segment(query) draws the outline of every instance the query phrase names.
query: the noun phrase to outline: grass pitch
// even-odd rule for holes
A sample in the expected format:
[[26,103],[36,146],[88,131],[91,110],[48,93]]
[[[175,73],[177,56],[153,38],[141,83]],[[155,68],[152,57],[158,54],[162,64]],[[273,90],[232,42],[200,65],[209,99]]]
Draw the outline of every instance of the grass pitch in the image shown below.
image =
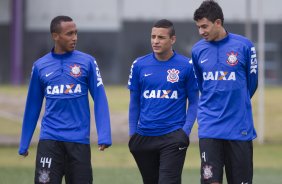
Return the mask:
[[[98,151],[97,146],[92,144],[92,160],[94,183],[99,184],[141,184],[142,180],[136,165],[130,153],[126,144],[118,144],[111,147],[103,152]],[[0,147],[0,184],[28,184],[33,183],[36,148],[35,147],[31,147],[29,156],[25,158],[17,155],[17,147]],[[280,184],[282,180],[282,157],[281,159],[282,147],[278,144],[272,144],[260,145],[254,144],[254,184],[262,184],[266,183],[271,184]],[[197,144],[192,144],[188,150],[183,172],[182,177],[183,183],[189,183],[194,184],[199,183],[199,178],[200,158]]]
[[[281,155],[282,151],[282,128],[281,130],[282,114],[281,106],[282,98],[282,88],[266,88],[265,93],[265,145],[254,144],[254,184],[280,184],[282,180],[282,159]],[[92,144],[92,161],[94,180],[94,184],[141,184],[142,180],[136,165],[126,145],[126,141],[122,144],[116,144],[114,139],[114,145],[104,152],[99,152],[96,145]],[[0,133],[1,141],[6,137],[18,140],[20,135],[21,127],[21,122],[27,90],[27,86],[18,87],[0,86]],[[29,151],[30,155],[25,158],[18,156],[17,151],[17,143],[13,143],[12,146],[0,146],[0,184],[29,184],[33,183],[36,148],[33,145]],[[200,157],[197,142],[189,147],[182,176],[182,183],[194,184],[199,183],[199,179]],[[128,105],[129,101],[129,93],[125,86],[106,86],[106,91],[108,98],[110,110],[111,113],[123,114],[127,116]],[[257,121],[257,109],[258,99],[256,94],[252,100],[255,123]],[[194,135],[196,132],[197,127],[195,123],[193,130]],[[38,130],[37,130],[34,137],[38,137]]]

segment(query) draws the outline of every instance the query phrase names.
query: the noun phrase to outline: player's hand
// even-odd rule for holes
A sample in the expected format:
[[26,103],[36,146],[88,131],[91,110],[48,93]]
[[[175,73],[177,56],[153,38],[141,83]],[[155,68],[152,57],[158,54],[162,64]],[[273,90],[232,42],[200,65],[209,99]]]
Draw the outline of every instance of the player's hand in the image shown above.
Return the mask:
[[104,151],[105,149],[109,147],[109,145],[105,145],[103,144],[98,146],[99,150],[100,151]]
[[24,157],[27,157],[29,153],[27,150],[25,153],[21,154],[20,155]]

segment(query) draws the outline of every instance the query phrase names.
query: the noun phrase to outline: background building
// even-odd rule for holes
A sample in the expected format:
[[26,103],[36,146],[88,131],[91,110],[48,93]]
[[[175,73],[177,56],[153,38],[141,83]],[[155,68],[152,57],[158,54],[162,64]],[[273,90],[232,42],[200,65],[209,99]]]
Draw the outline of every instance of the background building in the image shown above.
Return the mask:
[[[0,83],[5,83],[24,84],[28,82],[32,64],[37,59],[50,51],[53,45],[49,31],[49,26],[52,18],[58,15],[67,15],[72,17],[77,24],[79,32],[77,49],[87,53],[96,57],[98,63],[105,83],[108,84],[119,84],[126,85],[130,67],[131,64],[135,58],[151,51],[150,42],[150,36],[151,28],[154,22],[159,19],[166,18],[171,20],[175,23],[177,39],[175,49],[180,53],[190,57],[190,52],[192,45],[200,39],[197,28],[193,20],[193,13],[202,1],[188,0],[105,0],[30,0],[0,0],[0,61],[1,65],[0,70]],[[263,10],[258,12],[258,0],[238,0],[234,1],[226,0],[217,0],[222,7],[225,17],[225,28],[231,32],[246,35],[256,44],[258,39],[257,22],[257,18],[259,14],[263,14],[265,21],[265,70],[266,84],[273,84],[277,85],[282,84],[282,75],[280,71],[282,68],[281,60],[282,50],[282,38],[281,33],[282,21],[280,8],[282,5],[282,1],[274,0],[263,1]],[[16,10],[16,5],[21,5],[20,10]],[[20,33],[20,37],[15,37],[15,33]],[[14,60],[18,56],[19,64]],[[18,20],[20,23],[16,24]]]

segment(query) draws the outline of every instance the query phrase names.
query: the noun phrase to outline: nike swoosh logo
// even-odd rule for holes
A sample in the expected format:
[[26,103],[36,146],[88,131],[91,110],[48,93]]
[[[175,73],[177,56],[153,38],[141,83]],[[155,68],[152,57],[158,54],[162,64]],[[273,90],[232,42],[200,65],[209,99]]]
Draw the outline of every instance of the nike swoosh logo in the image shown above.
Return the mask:
[[152,73],[148,74],[144,74],[145,77],[152,75]]
[[205,60],[201,60],[200,64],[201,62],[201,64],[209,60],[207,59],[203,59]]
[[53,72],[51,72],[45,75],[46,77],[50,76]]
[[179,150],[183,150],[187,148],[188,147],[179,147]]

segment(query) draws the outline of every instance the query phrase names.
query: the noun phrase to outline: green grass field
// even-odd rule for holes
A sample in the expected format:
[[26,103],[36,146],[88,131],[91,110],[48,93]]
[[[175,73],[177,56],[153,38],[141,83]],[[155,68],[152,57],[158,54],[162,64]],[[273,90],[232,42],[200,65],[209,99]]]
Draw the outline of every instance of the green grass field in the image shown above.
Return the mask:
[[[282,178],[282,128],[281,130],[282,114],[281,106],[282,98],[282,88],[267,88],[265,92],[265,139],[266,144],[261,145],[254,143],[254,184],[281,184]],[[92,162],[94,178],[94,183],[99,184],[142,184],[140,175],[135,163],[127,148],[126,141],[121,144],[115,144],[115,139],[113,146],[104,152],[99,152],[95,144],[92,145]],[[36,148],[33,146],[29,149],[30,155],[24,158],[17,155],[17,144],[13,143],[0,146],[0,184],[29,184],[33,183]],[[21,118],[23,112],[26,93],[26,86],[18,87],[0,86],[0,100],[1,104],[0,109],[0,135],[1,139],[6,137],[18,140],[21,129]],[[199,173],[200,161],[197,141],[189,147],[183,173],[183,183],[192,184],[199,183]],[[111,113],[127,113],[128,103],[128,92],[126,87],[114,86],[106,87],[106,89]],[[253,99],[254,114],[255,122],[257,121],[257,96],[255,95]],[[193,132],[195,135],[197,126],[195,125]],[[38,137],[38,129],[35,136]],[[116,120],[113,117],[112,123]]]
[[[118,144],[120,145],[115,145],[104,152],[99,152],[96,146],[92,144],[92,162],[94,178],[94,182],[98,184],[142,184],[141,178],[134,161],[129,152],[126,144]],[[29,184],[33,182],[35,153],[36,153],[35,147],[30,148],[30,155],[25,158],[18,156],[16,147],[0,147],[0,184]],[[259,145],[255,144],[254,147],[254,184],[262,184],[266,183],[271,184],[281,184],[282,178],[281,171],[282,159],[281,155],[282,151],[282,145],[272,144]],[[199,183],[199,153],[197,144],[192,144],[188,150],[182,178],[183,178],[183,183],[189,183],[194,184]]]
[[[141,178],[134,161],[129,152],[126,144],[113,145],[114,146],[103,152],[99,152],[96,146],[92,144],[92,161],[94,180],[95,184],[142,184]],[[36,150],[34,146],[30,150],[30,155],[25,158],[18,156],[16,147],[0,147],[0,184],[30,184],[33,182],[34,164]],[[280,184],[282,180],[282,167],[281,169],[282,159],[281,155],[282,151],[282,147],[279,145],[268,144],[264,145],[258,145],[254,144],[254,184],[262,184],[266,183],[271,184]],[[194,184],[199,183],[199,153],[197,144],[193,144],[189,147],[183,173],[183,183],[189,183]]]

